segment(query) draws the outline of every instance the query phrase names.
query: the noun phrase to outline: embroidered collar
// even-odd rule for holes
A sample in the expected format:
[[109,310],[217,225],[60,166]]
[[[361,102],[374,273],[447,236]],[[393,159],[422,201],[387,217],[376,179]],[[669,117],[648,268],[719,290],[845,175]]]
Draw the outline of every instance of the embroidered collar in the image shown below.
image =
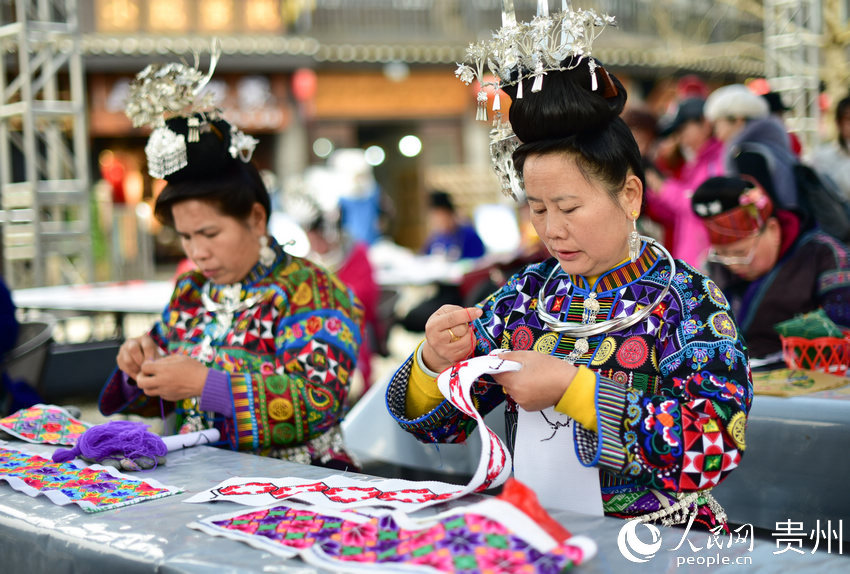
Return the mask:
[[647,243],[643,241],[641,255],[633,262],[627,261],[600,275],[591,287],[586,276],[570,274],[569,278],[576,291],[581,294],[586,294],[592,291],[599,294],[618,289],[640,279],[656,262],[660,255],[652,249],[647,248]]

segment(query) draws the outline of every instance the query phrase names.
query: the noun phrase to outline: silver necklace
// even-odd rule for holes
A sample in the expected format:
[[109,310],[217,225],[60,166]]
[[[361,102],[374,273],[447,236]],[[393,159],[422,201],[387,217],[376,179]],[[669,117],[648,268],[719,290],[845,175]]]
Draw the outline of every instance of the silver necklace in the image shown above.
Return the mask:
[[587,338],[598,334],[621,330],[632,326],[640,322],[647,317],[664,298],[668,292],[676,273],[676,266],[675,261],[669,252],[659,243],[653,239],[645,236],[641,236],[642,240],[646,242],[648,247],[652,247],[665,256],[670,266],[670,273],[666,284],[651,304],[628,316],[610,319],[597,323],[596,317],[600,309],[600,305],[595,292],[591,292],[585,299],[583,305],[583,315],[581,323],[562,321],[545,311],[543,304],[546,288],[560,267],[556,265],[542,285],[538,294],[538,303],[536,311],[541,320],[553,331],[576,337],[574,348],[564,359],[568,362],[573,363],[590,349]]
[[240,301],[241,291],[241,283],[220,286],[220,302],[213,301],[210,295],[211,285],[208,281],[204,286],[201,295],[202,304],[208,313],[215,313],[216,328],[214,334],[206,333],[201,344],[200,359],[205,362],[211,362],[215,355],[215,351],[212,346],[212,341],[220,338],[230,329],[235,314],[253,307],[261,297],[257,294]]

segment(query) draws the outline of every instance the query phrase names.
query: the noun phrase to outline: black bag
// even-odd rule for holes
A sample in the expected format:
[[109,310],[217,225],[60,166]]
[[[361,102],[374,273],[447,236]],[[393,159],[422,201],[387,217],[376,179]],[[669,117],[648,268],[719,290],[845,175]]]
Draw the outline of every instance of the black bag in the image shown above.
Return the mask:
[[[754,142],[744,142],[738,145],[733,156],[738,173],[754,177],[771,197],[778,208],[795,211],[803,217],[804,227],[815,223],[820,229],[846,243],[850,242],[850,202],[831,179],[798,160],[795,156],[778,152],[766,145]],[[793,176],[795,190],[794,197],[779,197],[779,188],[790,189],[781,179]]]
[[810,214],[821,229],[845,243],[850,243],[850,201],[842,193],[835,183],[829,177],[819,173],[811,167],[798,162],[794,167],[794,174],[802,207]]

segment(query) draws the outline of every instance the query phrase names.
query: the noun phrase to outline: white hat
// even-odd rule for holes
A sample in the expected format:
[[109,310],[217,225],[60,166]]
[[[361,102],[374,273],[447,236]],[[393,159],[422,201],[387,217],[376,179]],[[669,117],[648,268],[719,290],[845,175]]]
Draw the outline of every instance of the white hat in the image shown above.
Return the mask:
[[770,112],[769,105],[765,99],[753,92],[743,84],[733,84],[718,88],[710,94],[706,100],[704,108],[704,116],[712,122],[722,117],[752,119],[766,118]]

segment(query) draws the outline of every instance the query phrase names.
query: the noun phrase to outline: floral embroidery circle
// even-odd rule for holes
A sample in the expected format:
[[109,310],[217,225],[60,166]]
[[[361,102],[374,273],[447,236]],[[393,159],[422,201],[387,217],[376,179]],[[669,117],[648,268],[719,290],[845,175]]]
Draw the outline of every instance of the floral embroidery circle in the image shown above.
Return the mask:
[[725,312],[719,312],[712,315],[709,319],[709,324],[715,335],[729,339],[734,340],[737,338],[737,330],[731,317]]
[[596,355],[591,363],[592,366],[602,365],[610,359],[616,349],[616,343],[613,337],[606,337],[599,346]]
[[617,353],[617,360],[620,365],[628,369],[633,369],[638,367],[645,363],[649,353],[647,343],[640,337],[631,337],[624,341]]
[[704,279],[704,287],[712,302],[722,309],[728,309],[729,307],[728,301],[719,287],[710,279]]
[[746,420],[746,415],[742,412],[737,412],[732,418],[728,424],[727,429],[735,444],[739,448],[743,451],[746,446],[745,440]]
[[519,351],[532,349],[533,340],[533,334],[530,328],[526,326],[521,326],[515,330],[512,336],[511,341],[513,349]]
[[558,335],[554,333],[546,333],[537,340],[533,346],[533,350],[548,355],[552,354],[557,344],[558,339]]

